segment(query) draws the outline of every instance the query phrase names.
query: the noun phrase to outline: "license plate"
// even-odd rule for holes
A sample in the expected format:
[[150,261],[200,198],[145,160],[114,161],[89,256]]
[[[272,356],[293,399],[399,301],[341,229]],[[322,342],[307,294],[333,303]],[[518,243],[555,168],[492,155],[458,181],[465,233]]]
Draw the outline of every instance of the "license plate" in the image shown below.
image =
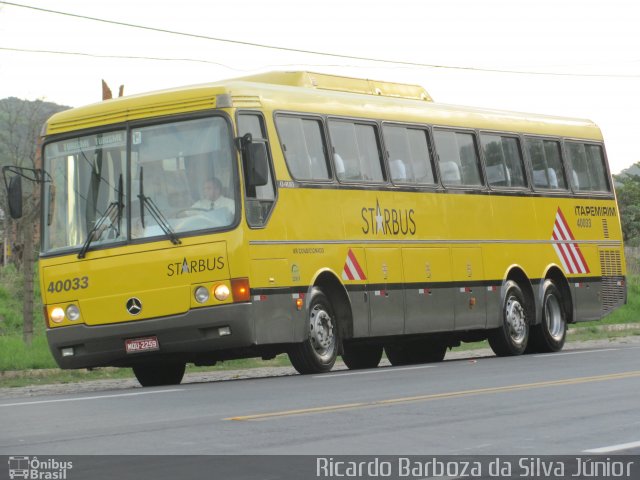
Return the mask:
[[142,352],[159,350],[159,343],[157,337],[153,336],[149,337],[125,340],[126,353],[137,353]]

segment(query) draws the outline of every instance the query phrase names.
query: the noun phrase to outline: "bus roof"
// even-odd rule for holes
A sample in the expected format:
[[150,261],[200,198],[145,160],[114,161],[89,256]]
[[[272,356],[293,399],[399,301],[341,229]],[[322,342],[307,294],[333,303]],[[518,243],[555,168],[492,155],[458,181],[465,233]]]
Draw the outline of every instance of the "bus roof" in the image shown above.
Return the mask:
[[48,121],[46,134],[54,134],[136,120],[218,108],[263,108],[268,111],[291,111],[378,119],[382,120],[432,124],[443,126],[463,127],[546,135],[552,135],[599,140],[603,138],[596,125],[590,120],[469,107],[436,103],[424,88],[419,86],[306,72],[271,72],[205,84],[189,86],[113,99],[55,114]]

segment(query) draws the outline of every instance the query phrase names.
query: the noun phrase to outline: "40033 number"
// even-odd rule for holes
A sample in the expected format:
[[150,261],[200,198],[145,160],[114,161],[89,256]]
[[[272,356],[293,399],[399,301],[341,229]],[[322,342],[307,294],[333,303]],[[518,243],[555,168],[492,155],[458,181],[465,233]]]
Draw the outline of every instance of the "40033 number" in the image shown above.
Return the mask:
[[58,293],[75,290],[85,289],[89,287],[89,277],[84,276],[82,277],[77,277],[70,279],[63,280],[53,281],[48,284],[47,291],[50,293]]
[[577,224],[578,228],[591,228],[592,225],[591,220],[592,219],[588,218],[581,217],[577,219]]

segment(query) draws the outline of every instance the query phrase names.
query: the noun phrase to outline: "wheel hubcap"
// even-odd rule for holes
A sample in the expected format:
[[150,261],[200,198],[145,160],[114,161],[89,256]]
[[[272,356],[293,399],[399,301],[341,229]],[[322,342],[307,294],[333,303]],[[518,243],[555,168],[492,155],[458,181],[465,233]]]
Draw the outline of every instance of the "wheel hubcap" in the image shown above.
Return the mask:
[[565,332],[565,324],[558,298],[554,295],[549,295],[546,300],[545,305],[545,320],[550,337],[556,341],[561,341]]
[[525,313],[521,303],[516,297],[509,297],[509,298],[506,304],[505,313],[506,321],[509,328],[509,334],[511,339],[515,344],[520,345],[524,342],[526,335],[526,328]]
[[334,327],[332,319],[330,315],[320,305],[316,305],[310,313],[310,338],[311,344],[314,350],[320,357],[325,358],[331,357],[335,342]]

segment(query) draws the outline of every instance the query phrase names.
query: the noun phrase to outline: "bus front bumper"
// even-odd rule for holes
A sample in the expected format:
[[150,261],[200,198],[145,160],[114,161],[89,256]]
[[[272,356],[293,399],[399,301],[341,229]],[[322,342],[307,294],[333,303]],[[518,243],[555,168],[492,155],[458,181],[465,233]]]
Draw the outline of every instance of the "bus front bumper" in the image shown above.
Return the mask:
[[[48,329],[47,336],[51,351],[58,365],[63,369],[88,368],[104,366],[129,366],[142,361],[148,361],[173,359],[186,362],[195,361],[201,356],[218,351],[252,346],[256,343],[250,303],[218,306],[191,310],[184,314],[153,319],[97,326],[88,326],[84,324]],[[155,337],[159,346],[158,350],[132,353],[127,353],[125,345],[127,340]]]

